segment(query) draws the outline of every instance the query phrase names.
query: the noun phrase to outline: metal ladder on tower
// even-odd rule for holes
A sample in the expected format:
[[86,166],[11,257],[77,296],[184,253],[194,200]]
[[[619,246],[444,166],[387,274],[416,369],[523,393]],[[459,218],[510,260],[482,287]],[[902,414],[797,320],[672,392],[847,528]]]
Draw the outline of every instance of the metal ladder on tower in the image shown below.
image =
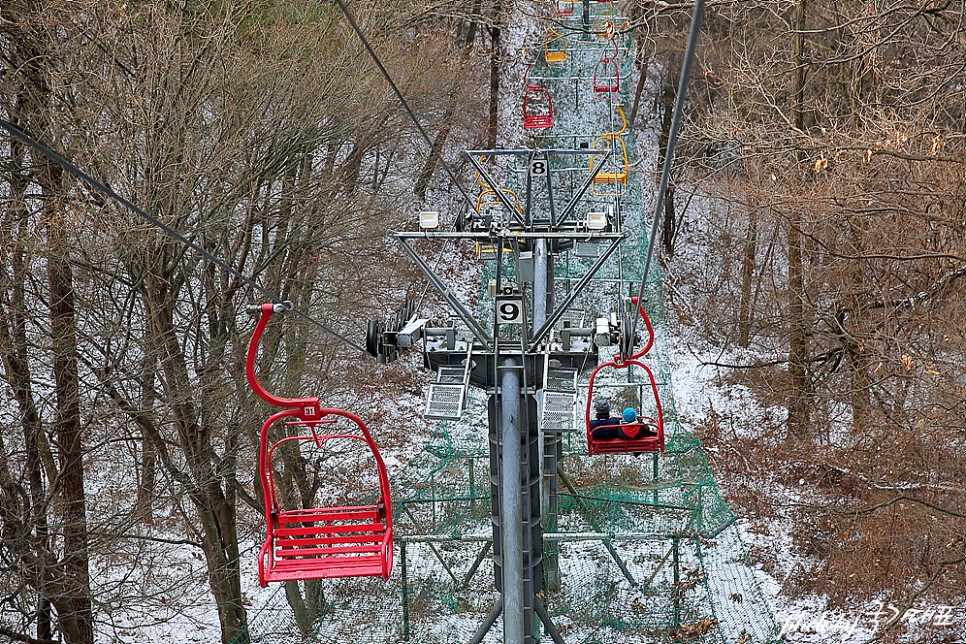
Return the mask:
[[552,365],[548,353],[545,359],[543,385],[538,399],[540,406],[540,427],[544,433],[572,433],[578,430],[578,394],[577,389],[578,369]]
[[462,366],[448,366],[442,365],[438,367],[435,381],[428,386],[424,417],[428,419],[441,420],[459,420],[464,410],[473,364],[472,357],[473,345],[468,341],[466,357]]

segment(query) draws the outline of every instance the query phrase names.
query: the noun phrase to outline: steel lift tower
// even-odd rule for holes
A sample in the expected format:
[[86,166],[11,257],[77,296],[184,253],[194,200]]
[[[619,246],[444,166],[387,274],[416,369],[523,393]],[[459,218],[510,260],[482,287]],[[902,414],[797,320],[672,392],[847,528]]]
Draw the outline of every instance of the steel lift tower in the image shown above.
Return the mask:
[[[561,452],[560,433],[577,429],[577,384],[580,373],[597,365],[598,346],[632,346],[627,323],[612,315],[586,327],[572,326],[566,312],[627,236],[620,229],[620,216],[612,212],[588,212],[582,201],[597,173],[588,169],[588,154],[604,160],[608,152],[578,149],[466,151],[482,190],[476,204],[468,204],[456,219],[454,230],[439,231],[439,213],[420,213],[420,230],[393,235],[450,307],[455,317],[447,327],[432,327],[409,306],[389,323],[369,322],[367,349],[382,360],[393,360],[399,351],[421,343],[425,366],[438,374],[429,389],[426,417],[453,420],[460,419],[469,385],[483,389],[488,397],[489,451],[495,587],[501,595],[471,642],[480,643],[502,612],[505,644],[538,643],[538,619],[555,642],[563,642],[540,600],[546,579],[560,579],[554,558],[546,562],[541,552],[543,527],[556,528],[556,464]],[[429,242],[473,246],[478,255],[491,256],[496,262],[483,301],[493,307],[476,317],[427,260],[441,250]],[[553,258],[564,251],[578,252],[588,267],[559,301],[555,301]],[[522,196],[498,184],[489,169],[510,166]],[[569,193],[566,203],[556,203],[554,191]],[[573,182],[574,168],[582,168],[582,182]]]

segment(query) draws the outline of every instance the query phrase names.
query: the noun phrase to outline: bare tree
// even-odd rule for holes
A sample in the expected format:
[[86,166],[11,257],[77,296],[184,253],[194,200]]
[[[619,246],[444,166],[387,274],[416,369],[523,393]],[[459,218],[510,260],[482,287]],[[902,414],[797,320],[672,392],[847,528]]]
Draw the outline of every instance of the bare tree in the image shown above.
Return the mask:
[[[239,565],[241,541],[258,532],[257,429],[266,410],[249,393],[242,368],[251,323],[243,305],[267,297],[249,287],[246,276],[346,335],[362,338],[365,321],[406,288],[396,284],[398,258],[383,236],[410,213],[410,197],[382,187],[413,180],[410,161],[416,152],[410,123],[360,60],[361,48],[335,20],[297,2],[267,12],[261,2],[132,5],[116,2],[64,5],[37,1],[5,4],[0,10],[4,118],[16,122],[30,135],[62,151],[116,190],[227,263],[232,271],[211,264],[86,184],[77,184],[36,153],[5,137],[1,186],[4,271],[0,277],[0,340],[4,383],[17,405],[16,433],[4,427],[0,464],[3,588],[19,612],[0,632],[38,641],[92,642],[97,615],[149,613],[184,599],[166,571],[151,571],[159,586],[147,591],[137,584],[153,562],[192,547],[204,553],[208,586],[217,607],[224,642],[245,639],[247,620]],[[357,379],[371,376],[335,337],[314,338],[314,328],[294,325],[265,343],[271,353],[266,376],[284,375],[293,394],[307,390],[351,403]],[[381,5],[372,9],[375,48],[386,51],[401,38],[413,39],[411,56],[386,60],[399,84],[443,95],[449,82],[411,61],[447,46],[445,33],[419,40],[400,16],[414,7]],[[293,588],[289,598],[310,620],[318,613],[320,594]],[[120,581],[105,572],[120,560],[132,568]],[[304,472],[292,469],[292,486],[304,485]],[[84,495],[91,480],[98,493]]]
[[[965,87],[951,78],[962,76],[964,55],[957,33],[966,16],[963,4],[797,2],[792,4],[763,1],[717,6],[709,17],[700,89],[693,114],[696,129],[685,134],[690,184],[710,199],[708,244],[722,255],[745,253],[742,263],[722,263],[721,287],[696,305],[715,312],[708,324],[714,331],[739,326],[738,338],[765,356],[744,378],[768,403],[782,402],[788,410],[787,433],[799,439],[779,449],[761,446],[761,457],[782,459],[795,479],[810,482],[815,504],[800,514],[802,546],[821,558],[810,585],[840,601],[871,596],[885,588],[908,598],[924,584],[935,597],[947,599],[966,574],[954,544],[963,533],[962,518],[937,510],[962,504],[962,475],[949,465],[962,454],[966,409],[950,392],[962,383],[960,332],[950,320],[961,313],[966,273],[963,239],[962,175],[966,162],[963,132]],[[879,505],[903,490],[914,490],[918,503]],[[835,583],[848,577],[855,585]]]

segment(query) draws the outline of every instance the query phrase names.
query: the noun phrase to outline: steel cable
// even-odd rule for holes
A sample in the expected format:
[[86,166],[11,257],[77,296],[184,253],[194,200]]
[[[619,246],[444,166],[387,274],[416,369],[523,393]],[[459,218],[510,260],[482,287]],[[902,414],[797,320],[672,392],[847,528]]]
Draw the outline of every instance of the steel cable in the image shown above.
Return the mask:
[[[693,11],[688,40],[684,56],[668,139],[651,230],[647,243],[648,247],[637,301],[644,305],[647,279],[666,198],[671,166],[673,162],[685,100],[704,11],[705,0],[696,0]],[[638,315],[634,315],[631,330],[630,347],[635,343]]]

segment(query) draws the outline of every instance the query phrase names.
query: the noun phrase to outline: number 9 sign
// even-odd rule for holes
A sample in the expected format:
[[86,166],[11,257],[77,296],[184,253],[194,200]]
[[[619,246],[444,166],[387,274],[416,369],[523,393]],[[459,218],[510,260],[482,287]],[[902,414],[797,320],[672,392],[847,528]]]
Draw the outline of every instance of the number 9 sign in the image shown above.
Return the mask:
[[518,298],[508,298],[504,299],[498,299],[496,303],[496,318],[498,324],[521,324],[524,320],[524,315],[522,299]]

